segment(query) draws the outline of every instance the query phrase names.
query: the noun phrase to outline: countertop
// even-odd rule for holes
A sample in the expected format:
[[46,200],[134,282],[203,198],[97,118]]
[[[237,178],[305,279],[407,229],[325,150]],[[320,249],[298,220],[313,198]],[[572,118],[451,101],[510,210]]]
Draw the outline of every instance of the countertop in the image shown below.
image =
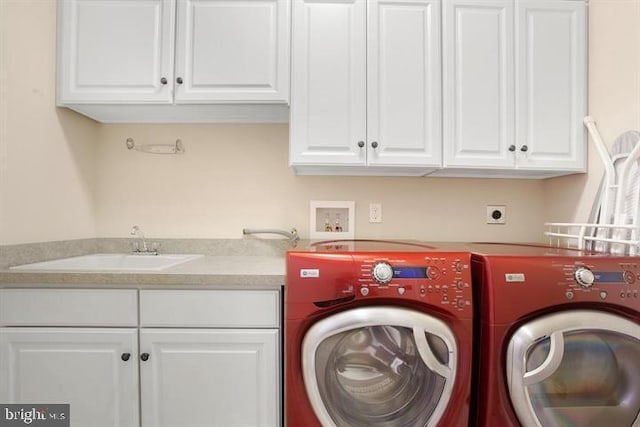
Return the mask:
[[202,256],[201,257],[161,271],[147,272],[131,271],[111,272],[45,271],[28,271],[6,270],[0,271],[0,287],[56,286],[54,287],[67,286],[72,287],[98,285],[113,285],[150,287],[157,286],[178,286],[201,287],[224,289],[278,289],[285,284],[285,258],[272,256]]
[[[0,287],[105,287],[103,286],[128,288],[135,287],[142,288],[165,287],[226,289],[279,289],[285,284],[286,262],[286,248],[277,242],[204,241],[180,241],[181,246],[176,246],[175,242],[164,241],[169,253],[205,253],[202,257],[159,271],[146,272],[134,271],[103,272],[93,271],[74,271],[18,270],[10,269],[8,265],[0,269]],[[34,245],[16,247],[13,253],[12,265],[99,252],[113,252],[104,248],[113,249],[113,241],[105,242],[99,241],[96,248],[95,242],[89,242],[91,246],[84,242],[66,242],[49,244],[45,252],[42,247],[47,245]],[[120,247],[116,246],[116,252]]]

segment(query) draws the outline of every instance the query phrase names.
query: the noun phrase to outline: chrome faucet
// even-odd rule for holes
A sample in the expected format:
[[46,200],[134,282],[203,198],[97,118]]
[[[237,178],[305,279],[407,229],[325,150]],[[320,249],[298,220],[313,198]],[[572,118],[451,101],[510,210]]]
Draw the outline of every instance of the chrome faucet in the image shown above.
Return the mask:
[[148,247],[144,234],[138,225],[134,225],[131,230],[130,235],[133,236],[137,236],[140,240],[137,242],[133,242],[132,247],[132,251],[135,253],[146,254],[150,254],[157,255],[157,251],[155,248],[150,250]]

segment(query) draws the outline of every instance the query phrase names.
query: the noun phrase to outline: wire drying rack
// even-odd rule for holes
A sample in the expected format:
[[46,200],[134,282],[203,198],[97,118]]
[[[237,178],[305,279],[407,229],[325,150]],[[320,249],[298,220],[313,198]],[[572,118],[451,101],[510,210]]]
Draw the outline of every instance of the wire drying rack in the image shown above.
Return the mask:
[[634,256],[640,254],[640,240],[638,240],[638,227],[631,225],[622,225],[587,223],[560,223],[550,222],[545,224],[546,229],[545,234],[549,239],[550,246],[583,250],[587,250],[624,255],[630,255]]
[[584,121],[600,158],[606,167],[599,194],[595,202],[591,217],[587,223],[569,223],[551,222],[545,224],[547,237],[551,246],[580,249],[621,255],[640,256],[640,132],[634,131],[625,132],[615,140],[610,154],[603,141],[593,118],[587,115]]

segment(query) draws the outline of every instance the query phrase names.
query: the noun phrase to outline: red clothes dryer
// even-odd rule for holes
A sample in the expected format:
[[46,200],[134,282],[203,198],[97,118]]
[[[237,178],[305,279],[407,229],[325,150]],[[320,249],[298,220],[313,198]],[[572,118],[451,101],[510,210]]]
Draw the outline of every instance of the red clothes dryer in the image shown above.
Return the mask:
[[337,241],[320,243],[288,253],[285,293],[285,426],[290,427],[415,427],[420,426],[467,427],[470,402],[473,309],[469,252],[444,251],[424,244],[375,241]]
[[525,245],[471,244],[473,278],[478,319],[476,332],[477,352],[475,356],[474,384],[475,404],[473,417],[477,426],[496,427],[524,426],[529,427],[601,427],[640,427],[640,259]]

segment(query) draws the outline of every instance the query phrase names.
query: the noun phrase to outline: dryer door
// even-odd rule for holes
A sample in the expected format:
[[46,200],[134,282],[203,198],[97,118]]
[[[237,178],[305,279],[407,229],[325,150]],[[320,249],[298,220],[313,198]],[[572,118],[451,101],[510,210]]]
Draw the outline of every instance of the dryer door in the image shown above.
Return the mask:
[[526,427],[534,426],[553,427],[560,426],[593,427],[599,426],[640,427],[640,325],[619,316],[598,311],[582,310],[573,310],[538,318],[523,325],[512,336],[507,349],[507,377],[511,401],[521,423]]
[[307,393],[317,417],[324,427],[434,426],[442,416],[450,397],[456,373],[457,350],[455,337],[449,327],[439,319],[420,312],[394,307],[366,307],[349,310],[324,319],[313,325],[305,336],[302,346],[303,375]]

